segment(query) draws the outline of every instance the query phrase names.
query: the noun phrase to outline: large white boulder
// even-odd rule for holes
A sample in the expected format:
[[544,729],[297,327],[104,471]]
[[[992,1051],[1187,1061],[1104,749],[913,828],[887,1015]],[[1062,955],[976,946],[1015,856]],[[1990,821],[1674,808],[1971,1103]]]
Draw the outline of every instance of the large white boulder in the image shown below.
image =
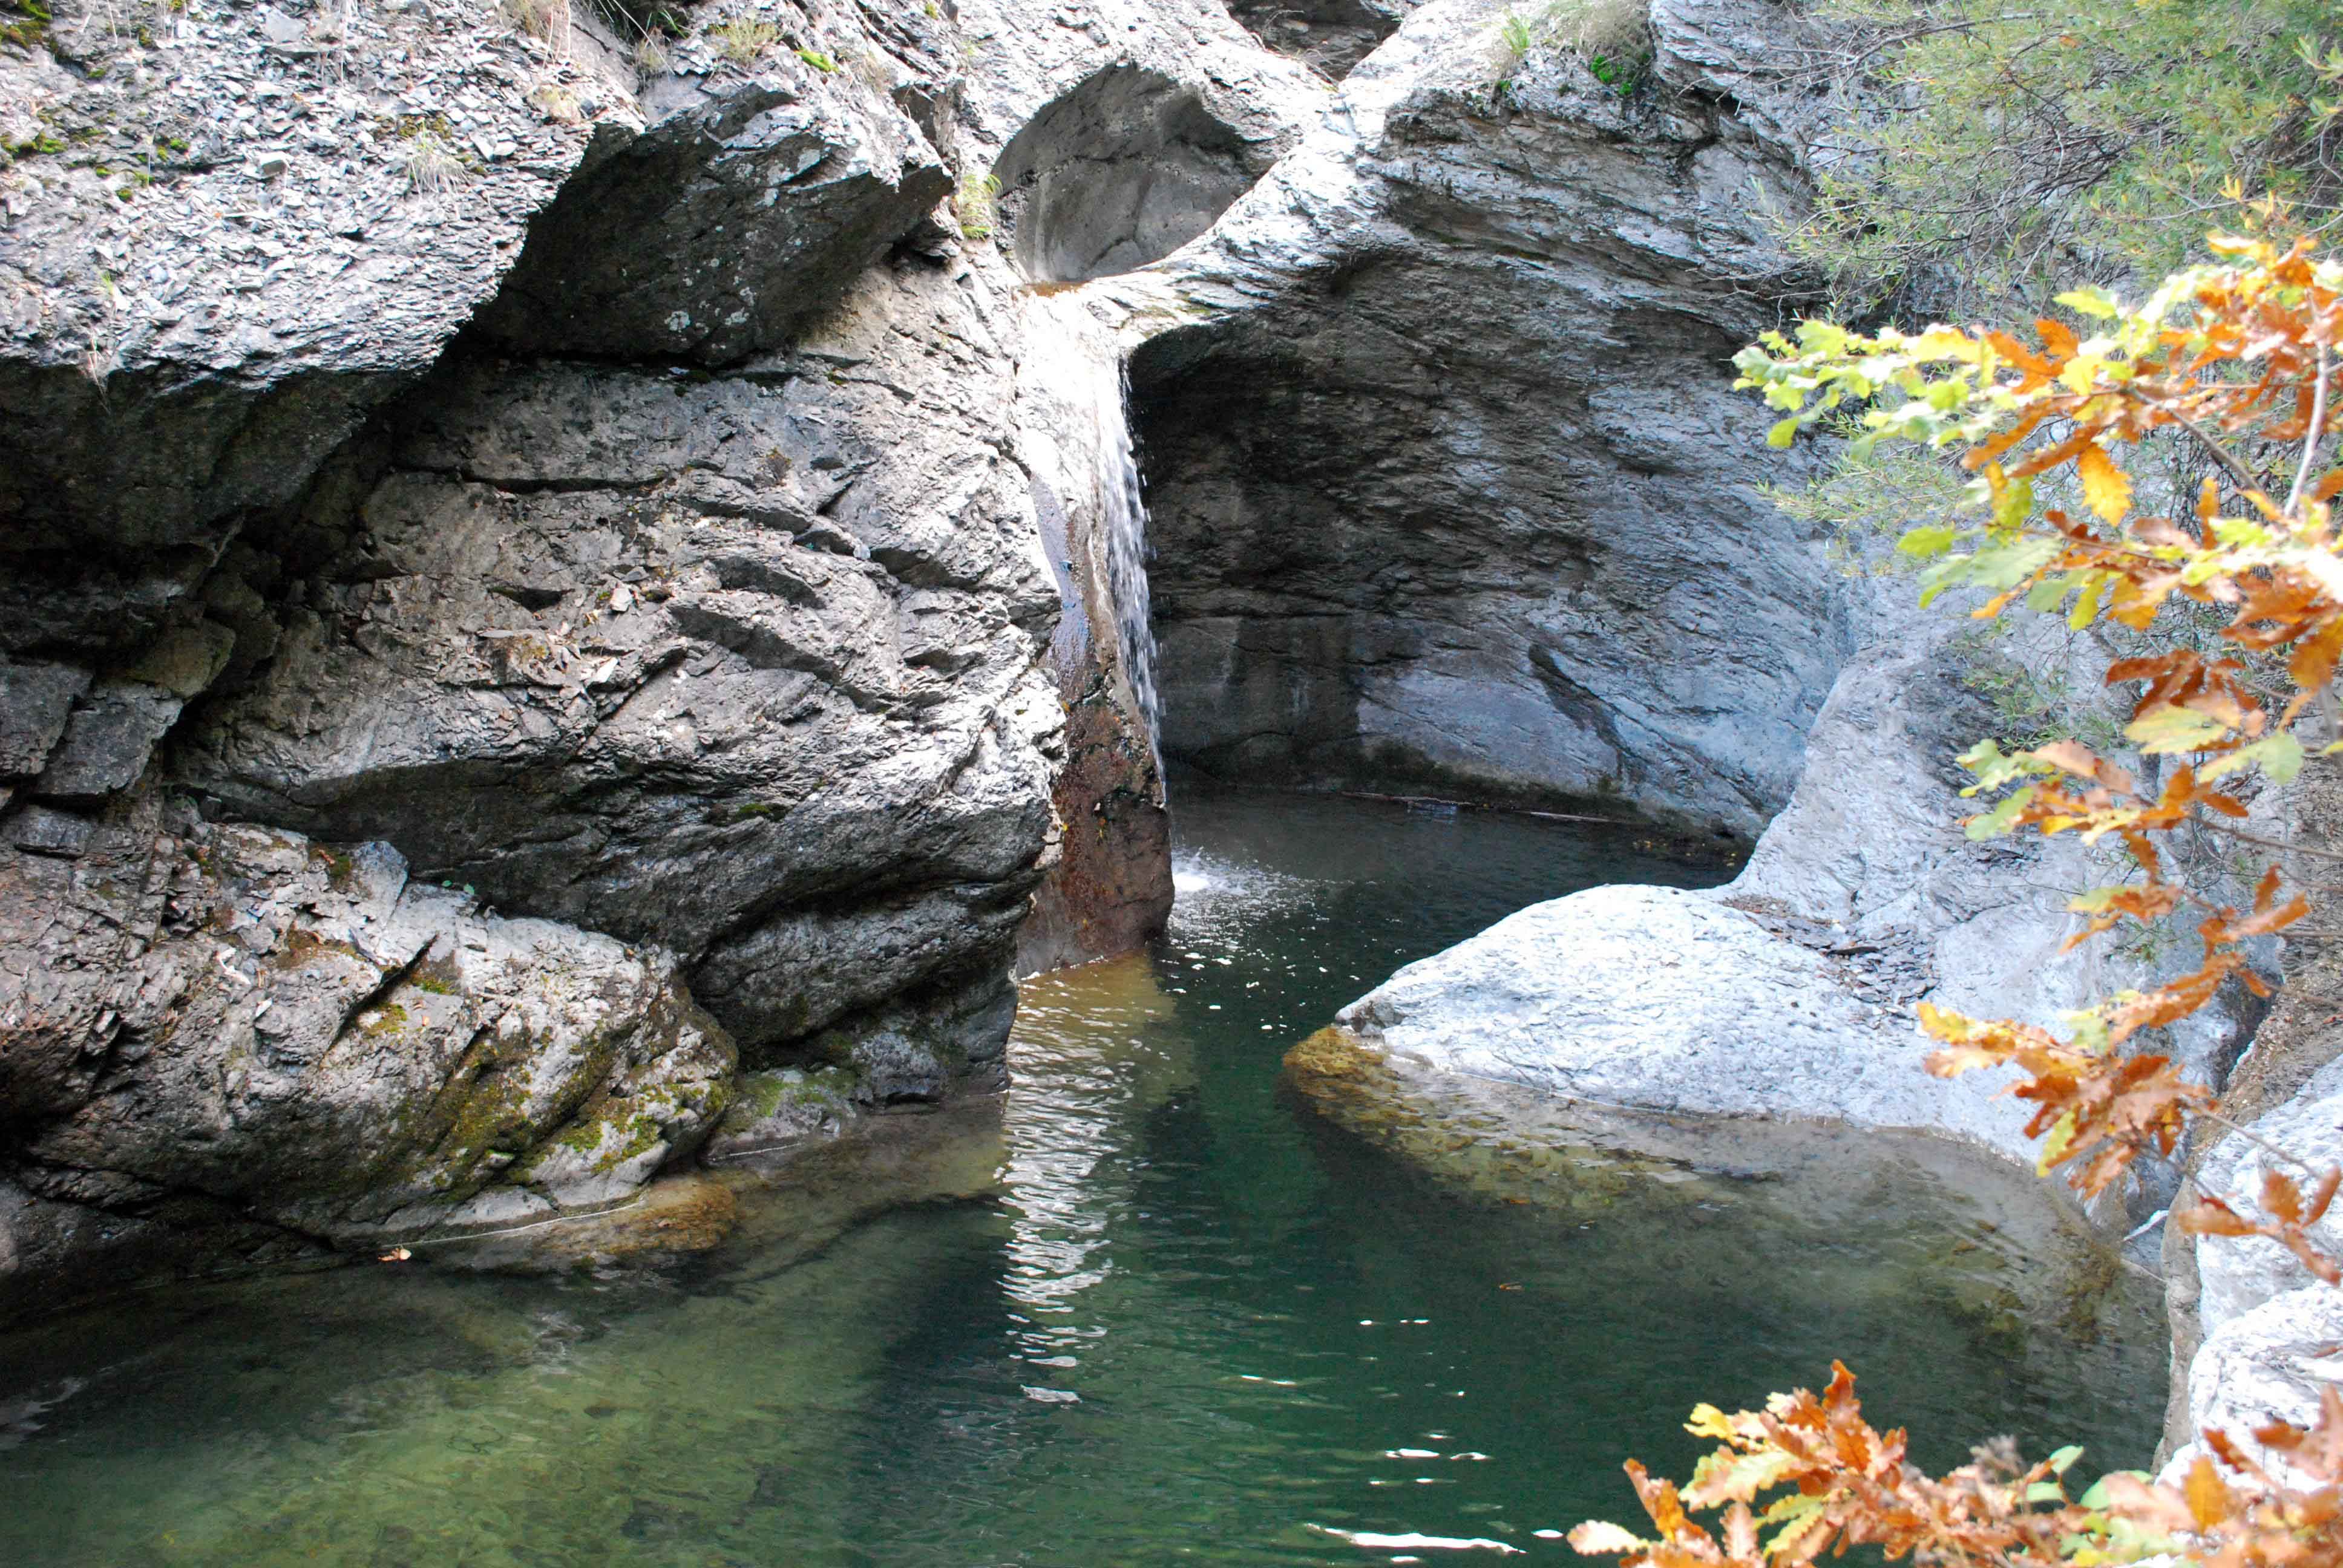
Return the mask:
[[2020,1103],[1998,1095],[2001,1075],[1974,1074],[1947,1083],[1925,1072],[1928,1043],[1905,1014],[1861,999],[1845,986],[1826,956],[1778,937],[1709,894],[1652,887],[1611,885],[1528,908],[1458,946],[1405,968],[1340,1015],[1368,1048],[1450,1071],[1516,1083],[1595,1103],[1662,1111],[1815,1119],[1947,1133],[2015,1159],[2031,1160]]

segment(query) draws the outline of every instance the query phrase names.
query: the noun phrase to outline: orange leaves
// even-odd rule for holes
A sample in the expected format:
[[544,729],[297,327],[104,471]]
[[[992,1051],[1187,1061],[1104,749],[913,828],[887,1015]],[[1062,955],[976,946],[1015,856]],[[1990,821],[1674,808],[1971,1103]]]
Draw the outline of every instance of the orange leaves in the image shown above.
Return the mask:
[[[2288,1249],[2316,1279],[2330,1285],[2343,1283],[2343,1269],[2311,1241],[2308,1231],[2324,1218],[2343,1182],[2343,1168],[2330,1168],[2306,1196],[2291,1178],[2275,1170],[2265,1174],[2259,1201],[2262,1219],[2242,1212],[2232,1199],[2209,1194],[2176,1217],[2183,1229],[2192,1234],[2266,1238]],[[2337,1443],[2343,1446],[2343,1432],[2337,1432]]]
[[2089,445],[2081,451],[2076,462],[2087,502],[2103,521],[2111,524],[2120,523],[2130,510],[2133,488],[2129,477],[2117,467],[2103,447]]
[[[1588,1523],[1571,1532],[1570,1542],[1582,1554],[1620,1554],[1625,1568],[1794,1568],[1852,1546],[1878,1546],[1890,1561],[1909,1555],[2002,1563],[2056,1561],[2059,1543],[2083,1520],[2052,1479],[2075,1452],[2028,1468],[1991,1451],[1939,1481],[1908,1464],[1903,1431],[1879,1432],[1864,1418],[1848,1369],[1834,1362],[1832,1381],[1821,1397],[1803,1389],[1770,1397],[1764,1411],[1727,1414],[1705,1404],[1695,1409],[1686,1430],[1722,1440],[1682,1493],[1631,1461],[1625,1469],[1660,1538],[1644,1542],[1614,1525]],[[1689,1512],[1722,1509],[1722,1539],[1691,1520]],[[1782,1493],[1761,1510],[1756,1506],[1766,1493]]]
[[[1976,591],[1986,618],[2021,602],[2084,631],[2103,616],[2146,634],[2174,598],[2213,609],[2232,658],[2180,647],[2110,665],[2107,684],[2140,683],[2123,738],[2136,769],[2071,739],[2009,753],[1986,739],[1962,759],[1994,804],[1966,824],[1973,839],[2026,829],[2121,839],[2139,876],[2077,897],[2081,940],[2124,922],[2167,922],[2193,910],[2203,956],[2194,971],[2073,1015],[2064,1035],[2015,1020],[1975,1020],[1923,1002],[1932,1074],[2005,1070],[2050,1169],[2089,1195],[2104,1191],[2142,1154],[2169,1156],[2191,1118],[2217,1112],[2213,1097],[2139,1038],[2197,1012],[2232,980],[2266,994],[2246,949],[2304,919],[2309,905],[2269,869],[2242,912],[2183,885],[2167,835],[2235,833],[2255,776],[2283,786],[2307,760],[2293,725],[2343,671],[2343,263],[2216,236],[2217,263],[2176,275],[2135,307],[2087,288],[2059,297],[2087,326],[2039,319],[2032,345],[2009,332],[1944,327],[1866,337],[1814,321],[1744,350],[1735,362],[1782,417],[1770,438],[1780,446],[1835,412],[1862,411],[1855,457],[1887,440],[1959,456],[1977,517],[1912,529],[1898,549],[1926,565],[1923,602],[1955,588]],[[2094,1568],[2167,1553],[2206,1568],[2343,1568],[2343,1393],[2327,1389],[2313,1428],[2272,1423],[2255,1433],[2271,1466],[2218,1432],[2177,1488],[2116,1474],[2071,1502],[2056,1481],[2075,1450],[2030,1469],[1999,1448],[1938,1479],[1907,1463],[1904,1434],[1865,1422],[1844,1365],[1825,1391],[1775,1395],[1759,1412],[1695,1409],[1689,1431],[1719,1442],[1683,1489],[1627,1466],[1657,1539],[1592,1523],[1571,1533],[1580,1553],[1624,1557],[1625,1568],[1799,1568],[1854,1544],[1936,1564]],[[2254,1201],[2215,1194],[2177,1217],[2192,1232],[2272,1240],[2331,1284],[2343,1273],[2310,1240],[2343,1191],[2343,1168],[2309,1182],[2274,1171]],[[2120,456],[2146,438],[2182,450],[2195,469],[2166,517]],[[2078,508],[2038,507],[2035,480],[2080,489]]]
[[[1984,1068],[2013,1066],[2024,1075],[2007,1091],[2036,1107],[2026,1131],[2031,1138],[2046,1138],[2039,1163],[2043,1171],[2080,1161],[2068,1180],[2078,1190],[2092,1196],[2107,1188],[2140,1153],[2170,1154],[2189,1114],[2213,1106],[2209,1091],[2182,1081],[2168,1058],[2149,1054],[2129,1057],[2059,1040],[2040,1027],[2005,1020],[1977,1020],[1923,1002],[1918,1010],[1923,1029],[1945,1045],[1926,1062],[1929,1073],[1946,1078]],[[2182,1017],[2207,1000],[2183,981],[2179,990],[2169,987],[2114,1004],[2101,1029],[2109,1047],[2154,1020]]]
[[[2203,1432],[2206,1450],[2175,1486],[2158,1485],[2138,1472],[2107,1474],[2073,1501],[2062,1479],[2081,1451],[2070,1448],[2028,1467],[2003,1442],[1979,1447],[1972,1462],[1936,1479],[1906,1462],[1902,1432],[1879,1432],[1864,1419],[1846,1368],[1835,1362],[1833,1382],[1821,1399],[1803,1389],[1770,1397],[1764,1411],[1725,1415],[1708,1405],[1696,1408],[1687,1430],[1723,1442],[1701,1462],[1702,1473],[1743,1473],[1758,1462],[1776,1479],[1726,1497],[1655,1479],[1633,1460],[1624,1468],[1659,1536],[1646,1541],[1615,1525],[1588,1522],[1569,1533],[1582,1555],[1619,1555],[1622,1568],[1799,1568],[1852,1546],[1877,1546],[1886,1560],[2016,1568],[2088,1567],[2168,1555],[2208,1568],[2343,1568],[2343,1392],[2325,1388],[2317,1422],[2308,1430],[2273,1422],[2253,1436],[2293,1473],[2278,1478],[2224,1432]],[[1691,1513],[1721,1508],[1721,1537],[1694,1521]],[[1760,1510],[1765,1493],[1781,1493]]]
[[[2062,1040],[2038,1026],[2006,1020],[1978,1020],[1924,1002],[1917,1010],[1924,1030],[1943,1045],[1926,1064],[1932,1074],[1948,1078],[1982,1068],[2014,1067],[2023,1075],[2008,1091],[2035,1107],[2026,1135],[2046,1140],[2039,1163],[2044,1172],[2070,1164],[2069,1183],[2089,1196],[2103,1191],[2141,1154],[2170,1155],[2190,1115],[2210,1111],[2217,1102],[2207,1089],[2183,1081],[2167,1057],[2152,1053],[2125,1056],[2117,1049],[2143,1030],[2167,1026],[2204,1008],[2233,976],[2259,993],[2267,989],[2248,967],[2242,943],[2283,930],[2308,912],[2300,895],[2287,898],[2275,868],[2263,876],[2249,914],[2222,908],[2197,926],[2206,956],[2198,969],[2153,990],[2122,995],[2080,1016],[2075,1040]],[[2159,879],[2151,859],[2147,884],[2096,890],[2075,900],[2078,910],[2096,915],[2094,931],[2119,918],[2156,919],[2178,908],[2182,891]]]

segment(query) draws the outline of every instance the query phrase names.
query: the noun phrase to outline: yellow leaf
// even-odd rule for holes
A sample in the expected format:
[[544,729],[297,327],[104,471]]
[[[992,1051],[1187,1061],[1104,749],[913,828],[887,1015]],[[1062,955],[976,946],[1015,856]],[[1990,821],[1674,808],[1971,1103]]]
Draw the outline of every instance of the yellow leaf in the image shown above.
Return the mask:
[[2227,1491],[2210,1460],[2200,1455],[2187,1473],[2185,1483],[2185,1495],[2190,1513],[2200,1529],[2209,1529],[2227,1517],[2228,1511]]
[[2037,1174],[2046,1177],[2072,1144],[2076,1131],[2076,1118],[2071,1111],[2060,1117],[2045,1136],[2037,1162]]
[[1580,1554],[1621,1553],[1643,1550],[1650,1544],[1622,1527],[1606,1522],[1590,1521],[1577,1525],[1569,1533],[1568,1543]]
[[1684,1429],[1694,1435],[1729,1440],[1735,1434],[1731,1420],[1717,1406],[1704,1402],[1695,1405]]
[[2230,727],[2207,715],[2191,709],[2168,704],[2142,713],[2125,727],[2124,733],[2146,754],[2170,754],[2206,749],[2229,737]]
[[2119,523],[2130,509],[2132,487],[2130,479],[2099,445],[2085,447],[2077,463],[2087,503],[2102,519],[2111,524]]
[[2109,574],[2088,574],[2087,583],[2068,618],[2068,625],[2071,629],[2081,630],[2087,628],[2097,618],[2105,598],[2107,587],[2112,578]]

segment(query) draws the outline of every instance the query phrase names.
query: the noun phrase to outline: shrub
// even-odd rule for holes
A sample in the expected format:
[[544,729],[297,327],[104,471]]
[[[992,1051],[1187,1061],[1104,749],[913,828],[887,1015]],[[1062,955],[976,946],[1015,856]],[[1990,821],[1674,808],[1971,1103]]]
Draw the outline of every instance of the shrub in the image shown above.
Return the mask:
[[419,128],[402,140],[398,155],[398,167],[407,179],[410,190],[424,194],[435,194],[452,190],[468,171],[463,160],[436,131]]
[[[2105,1191],[2144,1153],[2169,1154],[2192,1120],[2219,1117],[2215,1097],[2138,1042],[2202,1007],[2229,980],[2267,995],[2244,947],[2301,920],[2310,905],[2270,864],[2241,910],[2177,880],[2166,845],[2184,829],[2248,849],[2284,849],[2246,830],[2245,784],[2288,784],[2312,759],[2343,752],[2343,717],[2333,690],[2343,651],[2343,457],[2329,439],[2343,430],[2343,261],[2314,262],[2307,246],[2216,238],[2218,263],[2171,276],[2136,307],[2090,286],[2058,296],[2072,318],[2041,317],[2029,343],[2007,332],[1937,327],[1864,337],[1822,321],[1768,336],[1736,357],[1744,380],[1784,413],[1774,443],[1857,410],[1856,455],[1897,441],[1955,453],[1975,477],[1960,518],[1910,529],[1898,548],[1926,565],[1923,601],[1957,588],[1988,595],[1974,617],[1989,620],[2016,607],[2147,635],[2177,607],[2217,614],[2225,650],[2211,656],[2183,639],[2109,666],[2107,680],[2138,691],[2123,739],[2163,776],[2148,779],[2073,738],[2007,752],[1988,739],[1962,758],[1991,807],[1967,823],[1973,839],[2028,829],[2117,839],[2131,853],[2132,879],[2077,895],[2078,942],[2123,925],[2147,930],[2185,909],[2201,917],[2202,963],[2192,974],[2070,1014],[2066,1033],[1921,1006],[1936,1075],[2014,1066],[2045,1173],[2061,1167],[2084,1194]],[[2260,1452],[2212,1430],[2179,1487],[2120,1472],[2070,1497],[2071,1447],[2029,1465],[2003,1440],[1941,1479],[1906,1463],[1906,1435],[1865,1422],[1847,1368],[1835,1362],[1825,1392],[1772,1395],[1761,1412],[1696,1407],[1687,1430],[1718,1442],[1683,1487],[1625,1466],[1655,1535],[1590,1521],[1571,1533],[1574,1547],[1639,1568],[1797,1568],[1853,1544],[1976,1568],[2087,1568],[2159,1556],[2215,1568],[2337,1568],[2343,1553],[2343,1394],[2326,1387],[2313,1428],[2273,1422],[2252,1433]],[[2187,1231],[2276,1241],[2330,1287],[2343,1272],[2308,1237],[2343,1186],[2343,1174],[2275,1150],[2307,1182],[2271,1167],[2258,1194],[2211,1194],[2173,1218]],[[2190,444],[2198,479],[2191,507],[2148,510],[2125,465],[2145,440],[2176,431]],[[2036,478],[2070,474],[2077,504],[2042,505]]]
[[1507,79],[1534,48],[1547,43],[1575,52],[1598,81],[1625,94],[1639,83],[1650,55],[1647,0],[1548,0],[1532,10],[1509,10],[1497,24],[1494,62],[1500,92],[1511,85]]
[[779,28],[769,22],[750,16],[732,16],[710,26],[707,35],[724,57],[735,64],[743,65],[753,63],[781,42]]
[[569,0],[499,0],[503,14],[513,25],[531,36],[549,42],[566,38],[569,19]]
[[998,196],[1001,184],[996,176],[969,173],[962,176],[953,198],[954,216],[964,235],[970,239],[990,238],[998,226]]
[[1896,297],[1912,316],[2046,306],[2051,293],[2080,280],[2108,284],[2160,276],[2187,258],[2209,211],[2256,201],[2267,237],[2343,234],[2343,135],[2335,103],[2343,66],[2332,0],[2045,0],[2014,6],[1987,0],[1825,0],[1818,12],[1844,34],[1814,71],[1847,92],[1828,141],[1818,203],[1789,233],[1794,250],[1829,275],[1842,316]]

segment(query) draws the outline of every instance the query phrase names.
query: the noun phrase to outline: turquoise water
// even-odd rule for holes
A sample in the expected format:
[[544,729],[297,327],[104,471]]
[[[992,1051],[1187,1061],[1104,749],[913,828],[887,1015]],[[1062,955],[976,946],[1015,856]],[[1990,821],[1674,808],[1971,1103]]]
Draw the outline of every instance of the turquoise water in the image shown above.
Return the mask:
[[1923,1462],[1953,1463],[1980,1437],[2086,1442],[2102,1465],[2145,1462],[2160,1416],[2164,1348],[2149,1293],[2085,1247],[2053,1241],[2051,1262],[2026,1262],[2045,1213],[2023,1184],[1896,1145],[1829,1138],[1773,1156],[1773,1176],[1714,1180],[1669,1160],[1604,1166],[1541,1145],[1484,1161],[1469,1133],[1424,1163],[1335,1125],[1280,1080],[1281,1053],[1383,975],[1528,902],[1601,880],[1703,879],[1614,831],[1516,818],[1427,815],[1370,803],[1190,794],[1180,809],[1182,900],[1171,938],[1150,953],[1028,983],[1007,1104],[888,1121],[880,1137],[778,1172],[732,1171],[743,1222],[729,1242],[678,1261],[537,1278],[469,1273],[427,1247],[410,1262],[143,1296],[0,1339],[0,1561],[11,1564],[627,1564],[1020,1568],[1576,1559],[1545,1532],[1634,1510],[1617,1463],[1631,1453],[1681,1474],[1696,1451],[1678,1425],[1694,1402],[1745,1402],[1849,1361],[1877,1418],[1912,1424]]

